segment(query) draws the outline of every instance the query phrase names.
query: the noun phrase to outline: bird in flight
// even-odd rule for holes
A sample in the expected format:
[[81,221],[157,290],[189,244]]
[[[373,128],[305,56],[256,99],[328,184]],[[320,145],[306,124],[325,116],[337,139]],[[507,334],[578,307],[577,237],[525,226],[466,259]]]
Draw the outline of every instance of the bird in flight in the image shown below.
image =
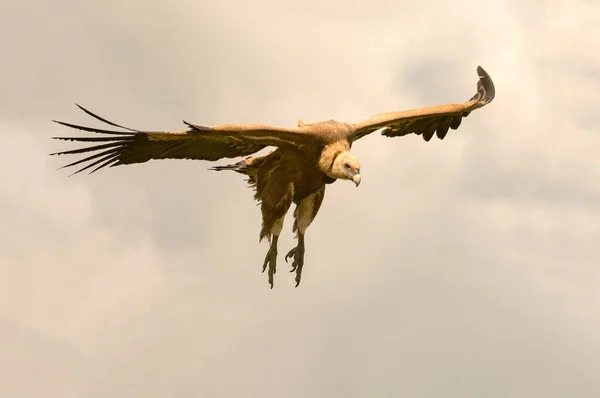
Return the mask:
[[[466,103],[441,105],[397,112],[382,113],[354,124],[331,120],[314,123],[298,121],[297,128],[286,128],[255,124],[242,125],[226,124],[208,127],[184,122],[188,129],[179,131],[147,131],[128,128],[109,121],[77,105],[87,114],[117,129],[101,129],[54,121],[65,126],[89,132],[103,134],[103,136],[73,137],[52,137],[56,139],[91,143],[91,146],[53,153],[52,155],[88,154],[85,158],[62,167],[83,166],[73,174],[91,169],[90,174],[102,168],[146,162],[153,159],[188,159],[214,161],[224,158],[246,157],[237,163],[211,168],[218,171],[230,170],[246,175],[249,186],[255,190],[255,199],[261,204],[262,224],[259,241],[266,237],[270,244],[262,266],[263,273],[268,268],[268,281],[272,289],[277,260],[278,240],[281,233],[285,216],[291,205],[295,203],[293,230],[297,236],[297,245],[286,254],[285,261],[292,259],[291,272],[295,272],[296,288],[300,283],[304,264],[306,231],[316,216],[324,198],[326,186],[338,180],[349,180],[358,187],[361,181],[360,162],[350,150],[355,141],[380,129],[383,136],[394,137],[416,134],[428,142],[435,135],[442,140],[450,129],[457,130],[465,116],[491,102],[495,95],[494,85],[489,75],[482,67],[478,67],[477,92]],[[267,147],[275,147],[275,150],[263,156],[253,155]]]

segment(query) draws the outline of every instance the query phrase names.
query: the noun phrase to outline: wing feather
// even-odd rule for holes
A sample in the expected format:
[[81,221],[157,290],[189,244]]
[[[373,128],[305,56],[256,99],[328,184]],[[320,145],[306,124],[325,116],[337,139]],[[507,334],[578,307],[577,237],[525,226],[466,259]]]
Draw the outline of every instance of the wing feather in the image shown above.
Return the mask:
[[86,147],[52,153],[51,155],[68,155],[98,152],[62,167],[76,166],[89,161],[93,162],[78,170],[77,173],[98,165],[92,172],[105,167],[146,162],[153,159],[191,159],[213,161],[223,158],[231,158],[250,155],[268,146],[287,147],[301,150],[306,146],[314,143],[318,136],[297,130],[261,125],[223,125],[210,127],[191,124],[184,121],[189,129],[181,131],[144,131],[132,129],[109,121],[76,104],[85,113],[106,124],[128,131],[119,131],[95,128],[57,121],[61,125],[76,129],[111,136],[73,137],[53,137],[54,139],[91,143],[94,144]]
[[450,129],[457,130],[463,118],[468,116],[472,111],[484,106],[492,101],[495,96],[495,90],[493,82],[490,76],[480,65],[477,69],[479,77],[476,94],[463,104],[448,104],[405,111],[385,113],[374,116],[355,125],[355,129],[351,134],[350,139],[354,141],[382,128],[382,135],[390,137],[403,136],[411,133],[421,135],[425,141],[429,141],[435,133],[439,139],[443,139]]

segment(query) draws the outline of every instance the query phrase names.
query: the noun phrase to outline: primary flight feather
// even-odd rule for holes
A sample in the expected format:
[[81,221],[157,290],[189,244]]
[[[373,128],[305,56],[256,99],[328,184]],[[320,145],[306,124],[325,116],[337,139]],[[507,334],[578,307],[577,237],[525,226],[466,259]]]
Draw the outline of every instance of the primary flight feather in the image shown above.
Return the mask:
[[[214,161],[224,158],[247,157],[235,164],[216,167],[212,170],[232,170],[248,176],[248,182],[255,191],[255,199],[260,202],[262,215],[261,239],[268,237],[270,246],[263,264],[263,273],[268,266],[268,282],[273,288],[273,278],[276,268],[278,238],[282,230],[284,218],[291,204],[295,204],[293,231],[297,233],[298,245],[288,252],[284,259],[293,258],[292,270],[295,274],[296,287],[300,283],[304,262],[304,237],[308,227],[314,219],[323,201],[326,186],[339,179],[353,181],[357,187],[361,180],[359,160],[349,151],[353,142],[382,128],[383,136],[394,137],[417,133],[427,142],[435,135],[440,139],[444,138],[449,130],[458,128],[462,120],[474,110],[484,106],[494,100],[495,90],[491,78],[483,68],[478,67],[477,93],[468,101],[461,104],[449,104],[398,112],[383,113],[354,124],[339,122],[333,120],[307,124],[299,121],[297,128],[283,128],[264,125],[235,125],[201,126],[184,122],[188,128],[181,131],[142,131],[115,124],[79,106],[87,114],[122,131],[100,129],[55,121],[66,126],[107,136],[75,137],[54,137],[55,139],[85,142],[93,145],[82,148],[54,153],[51,155],[74,154],[89,155],[63,167],[81,166],[74,174],[85,170],[96,171],[104,167],[147,162],[153,159],[190,159]],[[266,147],[277,148],[263,157],[250,156]]]

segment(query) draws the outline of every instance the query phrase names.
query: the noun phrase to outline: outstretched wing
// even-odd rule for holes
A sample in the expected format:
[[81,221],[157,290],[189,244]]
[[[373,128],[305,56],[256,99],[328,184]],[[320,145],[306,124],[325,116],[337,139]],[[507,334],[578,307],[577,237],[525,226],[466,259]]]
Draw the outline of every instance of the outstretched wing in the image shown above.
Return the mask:
[[223,158],[230,158],[250,155],[268,146],[303,148],[318,137],[295,130],[262,125],[222,125],[209,127],[190,124],[184,121],[189,129],[183,131],[161,132],[135,130],[111,122],[77,105],[81,109],[89,115],[112,126],[126,131],[107,130],[82,126],[58,121],[54,121],[66,126],[85,131],[108,135],[99,137],[52,137],[56,139],[93,143],[93,145],[77,149],[52,153],[51,155],[94,153],[82,159],[69,164],[63,167],[74,166],[90,162],[74,174],[95,167],[90,173],[107,166],[114,166],[146,162],[152,159],[191,159],[213,161]]
[[449,129],[457,129],[460,125],[463,118],[469,115],[472,111],[489,103],[494,99],[495,89],[491,78],[480,65],[477,69],[479,77],[477,85],[477,92],[468,102],[461,104],[449,104],[404,111],[379,114],[354,125],[356,129],[351,133],[350,140],[354,141],[379,129],[384,128],[382,135],[390,137],[402,136],[413,133],[422,136],[425,141],[429,141],[435,133],[439,139],[444,139]]

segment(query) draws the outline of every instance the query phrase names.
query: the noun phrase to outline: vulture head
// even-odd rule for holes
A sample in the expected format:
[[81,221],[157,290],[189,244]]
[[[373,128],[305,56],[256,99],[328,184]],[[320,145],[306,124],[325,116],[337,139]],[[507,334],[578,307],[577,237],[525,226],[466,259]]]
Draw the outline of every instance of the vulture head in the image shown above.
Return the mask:
[[339,179],[349,180],[355,183],[357,188],[361,181],[360,170],[360,163],[355,155],[354,155],[348,151],[345,151],[338,154],[334,160],[330,172],[328,173],[329,177]]

